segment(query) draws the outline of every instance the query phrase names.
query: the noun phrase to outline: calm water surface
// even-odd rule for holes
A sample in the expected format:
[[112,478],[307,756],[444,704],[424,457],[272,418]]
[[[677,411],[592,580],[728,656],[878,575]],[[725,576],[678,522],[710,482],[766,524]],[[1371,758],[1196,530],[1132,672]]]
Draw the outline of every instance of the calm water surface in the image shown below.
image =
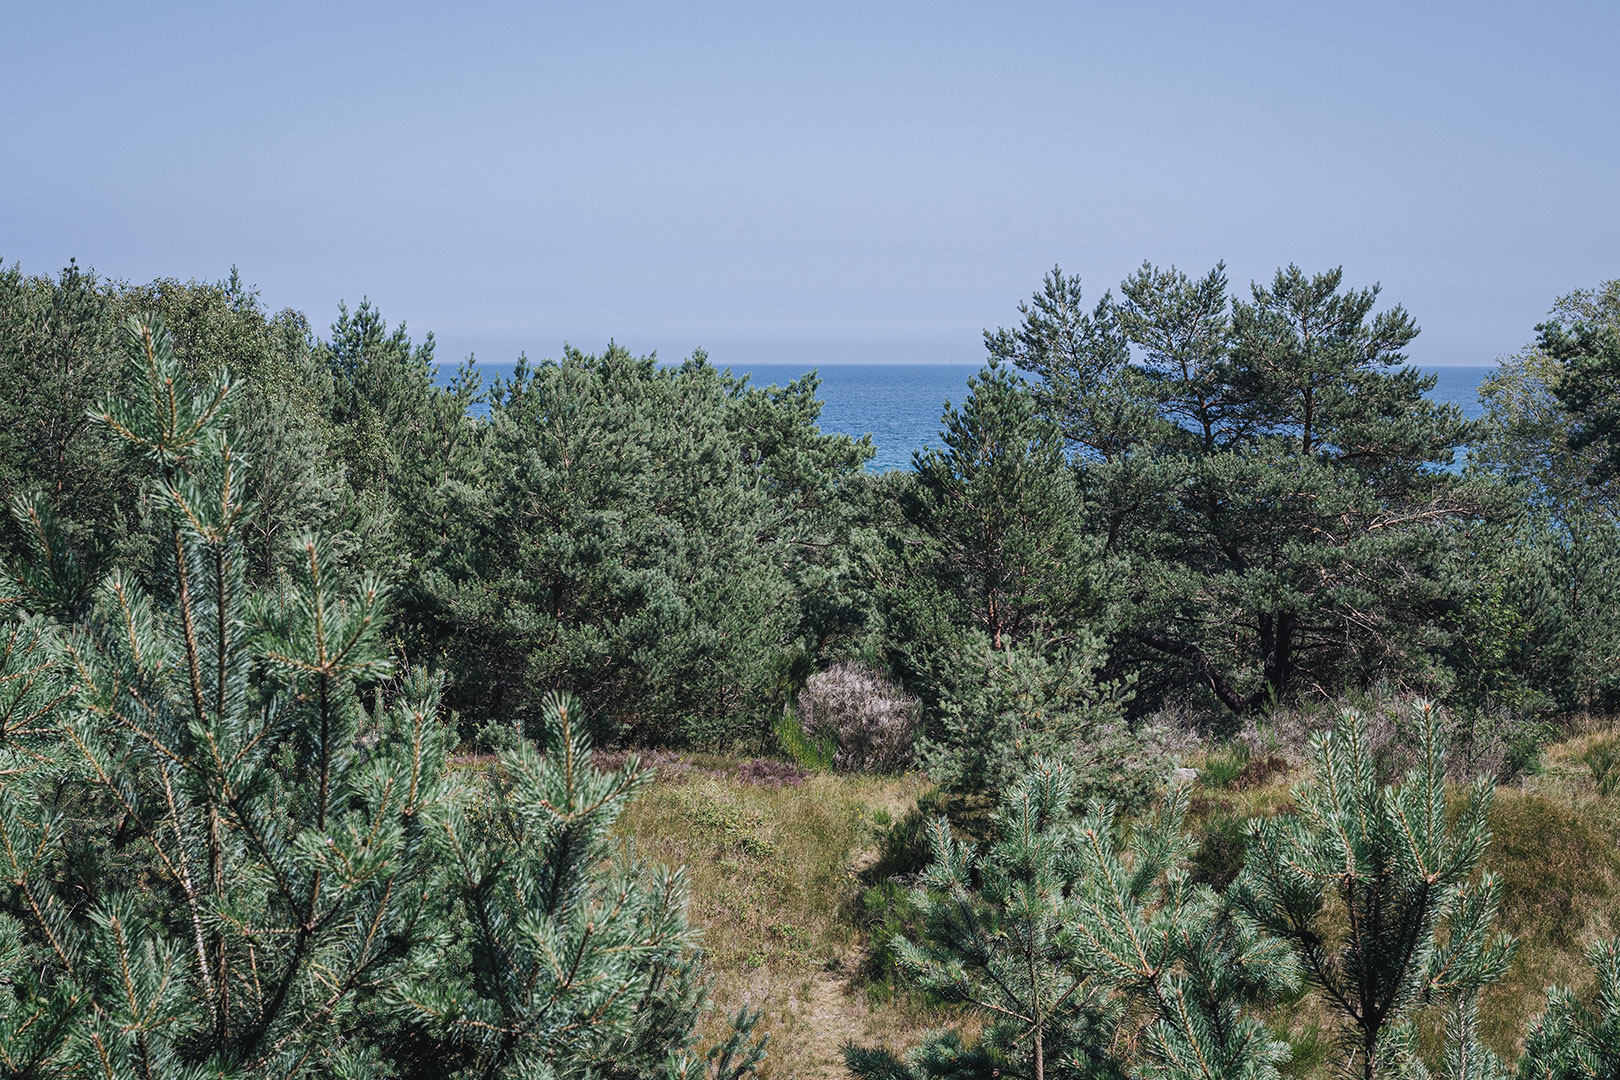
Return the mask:
[[[867,467],[875,471],[909,467],[914,452],[938,443],[941,415],[946,401],[959,405],[968,394],[967,382],[980,368],[967,364],[832,364],[819,367],[821,397],[825,403],[820,423],[824,431],[872,437],[877,452]],[[1432,368],[1439,381],[1430,396],[1437,401],[1458,405],[1469,419],[1482,413],[1476,390],[1492,366]],[[734,374],[747,374],[756,385],[784,384],[806,373],[803,365],[763,363],[731,366]],[[486,386],[492,379],[510,377],[513,364],[481,364]],[[441,378],[448,378],[456,365],[440,365]]]

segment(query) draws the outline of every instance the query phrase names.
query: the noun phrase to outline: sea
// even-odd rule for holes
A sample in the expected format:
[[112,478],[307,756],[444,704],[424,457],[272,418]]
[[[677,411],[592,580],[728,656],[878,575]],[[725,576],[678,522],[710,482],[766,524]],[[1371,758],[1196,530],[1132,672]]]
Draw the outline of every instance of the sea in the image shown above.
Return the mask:
[[[959,405],[968,395],[968,380],[980,370],[973,364],[879,364],[835,363],[816,368],[820,379],[819,394],[824,403],[821,419],[822,431],[872,437],[876,453],[867,466],[873,471],[910,468],[913,454],[939,442],[941,416],[947,401]],[[1438,379],[1429,396],[1438,402],[1457,405],[1468,419],[1478,418],[1483,411],[1476,391],[1493,366],[1452,366],[1427,369]],[[756,386],[781,385],[804,375],[810,369],[797,364],[763,363],[731,366],[734,375],[747,375]],[[486,387],[493,379],[510,377],[513,364],[479,364]],[[439,365],[439,376],[446,381],[454,372],[455,365]]]

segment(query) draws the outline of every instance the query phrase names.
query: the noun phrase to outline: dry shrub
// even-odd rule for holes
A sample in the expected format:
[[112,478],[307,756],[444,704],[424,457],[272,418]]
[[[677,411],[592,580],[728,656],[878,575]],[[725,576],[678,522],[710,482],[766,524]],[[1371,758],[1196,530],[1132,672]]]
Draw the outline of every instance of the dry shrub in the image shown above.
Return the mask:
[[736,778],[739,783],[746,786],[797,787],[805,781],[809,774],[795,764],[767,758],[754,758],[739,765],[736,772]]
[[665,750],[625,749],[610,750],[596,747],[591,754],[592,765],[599,770],[612,771],[622,768],[626,761],[632,757],[636,758],[643,769],[653,769],[659,777],[666,779],[692,772],[695,768],[692,762],[682,755]]
[[833,761],[834,768],[845,771],[898,772],[912,762],[918,723],[918,703],[886,675],[861,664],[844,662],[812,675],[798,698],[799,719],[805,735],[813,742],[834,744],[837,748]]
[[[1338,702],[1310,702],[1246,718],[1231,740],[1247,748],[1250,760],[1278,759],[1280,766],[1307,760],[1311,738],[1332,729],[1342,710],[1353,707],[1363,715],[1368,746],[1382,782],[1393,782],[1416,763],[1419,746],[1415,707],[1425,699],[1380,686]],[[1480,775],[1499,783],[1509,783],[1524,774],[1551,733],[1544,723],[1507,709],[1454,710],[1441,707],[1448,741],[1447,769],[1454,782],[1467,782]],[[1262,783],[1284,770],[1275,767],[1270,775],[1258,778]]]

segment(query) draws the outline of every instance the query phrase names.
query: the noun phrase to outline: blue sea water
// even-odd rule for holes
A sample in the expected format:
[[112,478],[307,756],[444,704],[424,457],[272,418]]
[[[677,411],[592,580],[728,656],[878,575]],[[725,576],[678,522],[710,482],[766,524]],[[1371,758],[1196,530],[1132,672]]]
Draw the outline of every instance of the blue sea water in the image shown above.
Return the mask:
[[[959,405],[968,394],[968,379],[980,370],[970,364],[829,364],[818,368],[823,406],[821,430],[857,436],[871,434],[876,452],[868,467],[875,471],[909,467],[914,452],[939,443],[940,419],[946,400]],[[1431,368],[1438,381],[1429,396],[1439,402],[1457,405],[1467,418],[1477,418],[1481,412],[1476,389],[1493,368],[1487,366]],[[747,374],[756,385],[784,384],[803,375],[807,369],[803,365],[764,363],[732,366],[734,374]],[[492,379],[510,377],[512,364],[481,364],[486,386]],[[454,372],[454,365],[440,365],[439,375],[446,379]]]

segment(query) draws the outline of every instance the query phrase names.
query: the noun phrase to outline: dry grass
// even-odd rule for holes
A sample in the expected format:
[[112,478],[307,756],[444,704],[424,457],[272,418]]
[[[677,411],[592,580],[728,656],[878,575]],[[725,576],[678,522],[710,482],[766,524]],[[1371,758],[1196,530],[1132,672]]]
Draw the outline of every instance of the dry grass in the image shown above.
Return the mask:
[[1596,940],[1620,930],[1613,913],[1616,888],[1620,883],[1620,851],[1616,845],[1613,801],[1591,799],[1577,788],[1569,792],[1501,790],[1491,813],[1493,840],[1485,865],[1501,877],[1503,889],[1499,928],[1517,937],[1520,946],[1507,976],[1488,990],[1482,1001],[1482,1037],[1499,1052],[1518,1053],[1527,1023],[1545,1005],[1545,988],[1555,983],[1583,988],[1589,974],[1583,955]]
[[716,977],[715,1004],[726,1013],[746,1004],[764,1010],[763,1028],[773,1036],[766,1077],[844,1077],[841,1049],[846,1040],[903,1048],[921,1029],[940,1022],[903,995],[875,1004],[861,977],[865,954],[857,913],[861,885],[856,873],[873,859],[882,823],[902,818],[927,786],[916,776],[893,778],[815,774],[797,786],[746,785],[735,779],[734,763],[705,759],[702,771],[663,770],[660,782],[630,807],[620,829],[643,856],[687,867],[691,888],[690,918],[702,931],[710,966]]
[[[728,1012],[744,1004],[761,1007],[773,1042],[766,1077],[844,1077],[840,1048],[848,1040],[900,1050],[916,1043],[924,1030],[963,1020],[868,983],[859,900],[886,823],[901,821],[927,789],[923,779],[814,774],[797,786],[746,785],[738,779],[738,760],[705,757],[662,768],[660,782],[629,809],[621,829],[643,855],[689,868],[692,922],[702,928],[716,983],[716,1005]],[[1501,1052],[1516,1056],[1526,1026],[1543,1005],[1547,984],[1583,986],[1587,976],[1583,953],[1597,938],[1620,931],[1620,796],[1600,794],[1590,763],[1592,749],[1616,738],[1613,731],[1595,730],[1548,748],[1540,772],[1513,787],[1500,787],[1490,821],[1494,838],[1485,863],[1504,883],[1500,926],[1521,942],[1510,972],[1482,1001],[1486,1041]],[[1192,791],[1190,824],[1205,835],[1194,873],[1221,885],[1241,860],[1243,824],[1249,817],[1290,812],[1290,786],[1304,775],[1304,767],[1292,754],[1278,761],[1262,752],[1236,765],[1221,761]],[[1330,1077],[1336,1018],[1311,993],[1263,1017],[1295,1047],[1286,1076],[1315,1080]],[[1205,770],[1211,756],[1195,754],[1188,764]]]

